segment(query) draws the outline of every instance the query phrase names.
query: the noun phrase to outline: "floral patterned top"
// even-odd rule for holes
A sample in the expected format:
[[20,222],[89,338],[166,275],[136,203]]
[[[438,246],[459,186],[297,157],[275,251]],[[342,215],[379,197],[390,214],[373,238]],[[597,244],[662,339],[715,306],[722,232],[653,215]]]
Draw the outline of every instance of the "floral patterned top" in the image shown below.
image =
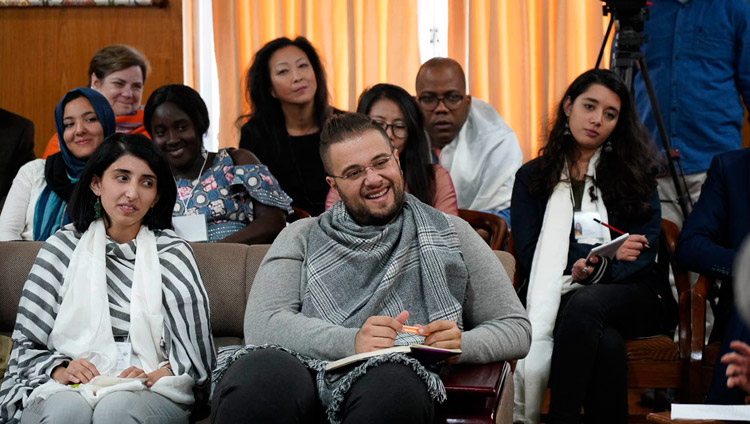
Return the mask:
[[253,221],[253,201],[281,209],[288,213],[292,213],[291,203],[292,199],[282,190],[277,181],[264,164],[256,164],[235,166],[227,149],[220,149],[216,155],[210,168],[195,180],[182,179],[176,180],[177,188],[177,197],[172,216],[202,214],[206,216],[208,237],[208,242],[216,242],[240,230]]

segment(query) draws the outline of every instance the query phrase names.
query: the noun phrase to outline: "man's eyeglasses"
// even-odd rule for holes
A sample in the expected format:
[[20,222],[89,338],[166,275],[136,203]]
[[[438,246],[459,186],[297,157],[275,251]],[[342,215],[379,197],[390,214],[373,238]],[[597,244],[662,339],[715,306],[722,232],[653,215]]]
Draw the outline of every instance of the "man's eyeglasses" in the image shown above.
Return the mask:
[[419,95],[418,100],[423,109],[427,111],[431,111],[437,108],[441,100],[444,103],[445,107],[451,110],[457,109],[461,104],[465,97],[465,95],[456,93],[452,93],[443,97],[439,97],[431,94]]
[[369,166],[354,168],[349,170],[340,176],[331,175],[329,176],[333,178],[337,178],[354,181],[364,176],[368,168],[376,171],[385,169],[388,165],[393,155],[391,154],[386,156],[379,158],[373,161]]
[[374,123],[380,126],[387,132],[389,127],[391,128],[393,136],[397,138],[401,138],[402,139],[408,137],[408,129],[406,125],[402,123],[389,124],[384,121],[378,120],[373,120],[373,124]]

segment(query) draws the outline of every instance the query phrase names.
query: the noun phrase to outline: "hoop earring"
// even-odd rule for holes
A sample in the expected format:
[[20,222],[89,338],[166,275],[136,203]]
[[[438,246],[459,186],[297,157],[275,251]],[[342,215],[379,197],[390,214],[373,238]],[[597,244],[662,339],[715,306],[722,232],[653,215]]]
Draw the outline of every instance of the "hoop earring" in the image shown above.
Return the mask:
[[97,196],[97,200],[94,204],[94,219],[98,219],[101,218],[102,214],[102,207],[101,203],[100,198],[101,197]]
[[603,149],[605,153],[610,153],[613,151],[613,147],[611,139],[611,135],[605,142],[604,145],[604,149]]
[[571,134],[570,128],[569,125],[569,118],[566,117],[565,123],[564,126],[564,130],[563,135],[566,136],[570,136]]

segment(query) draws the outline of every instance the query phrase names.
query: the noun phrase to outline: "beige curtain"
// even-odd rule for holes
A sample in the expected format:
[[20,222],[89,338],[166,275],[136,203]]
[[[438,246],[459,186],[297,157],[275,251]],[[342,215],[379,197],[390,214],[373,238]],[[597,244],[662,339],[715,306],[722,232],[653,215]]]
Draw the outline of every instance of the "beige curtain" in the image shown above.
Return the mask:
[[[344,110],[354,110],[359,93],[368,86],[380,82],[398,84],[414,95],[414,81],[419,65],[417,30],[416,0],[227,0],[213,2],[215,40],[221,100],[219,144],[223,146],[238,146],[237,116],[248,112],[243,79],[255,51],[267,42],[277,37],[303,35],[315,45],[326,67],[333,105]],[[470,94],[492,104],[515,131],[526,160],[536,156],[547,118],[570,81],[582,72],[594,66],[607,22],[602,15],[602,3],[595,0],[449,0],[448,54],[460,62],[466,69]]]
[[[491,103],[516,133],[526,161],[536,156],[547,121],[568,84],[583,71],[594,67],[608,21],[603,20],[601,2],[590,0],[451,0],[450,4],[450,23],[448,45],[448,55],[461,62],[466,70],[470,94]],[[604,60],[604,67],[608,67],[608,60]]]
[[419,67],[416,8],[416,0],[278,0],[227,0],[213,2],[215,42],[221,101],[219,143],[220,147],[237,146],[239,142],[236,118],[249,111],[244,88],[244,78],[254,53],[267,42],[281,36],[292,38],[301,35],[309,39],[320,55],[326,70],[333,105],[339,109],[352,110],[356,107],[357,96],[368,86],[385,81],[402,86],[413,93],[414,78]]

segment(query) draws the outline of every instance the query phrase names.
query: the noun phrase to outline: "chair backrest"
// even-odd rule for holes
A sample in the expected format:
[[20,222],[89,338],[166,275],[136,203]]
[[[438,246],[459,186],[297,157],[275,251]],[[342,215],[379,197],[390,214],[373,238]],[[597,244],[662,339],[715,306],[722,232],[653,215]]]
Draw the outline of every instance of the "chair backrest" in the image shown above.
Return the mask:
[[227,338],[229,343],[218,344],[239,343],[243,337],[244,313],[248,296],[256,273],[270,245],[251,245],[224,243],[191,243],[202,279],[210,302],[212,332],[215,338]]
[[470,224],[474,229],[486,231],[489,235],[488,243],[491,249],[495,250],[499,250],[503,247],[508,229],[507,224],[504,219],[494,214],[490,213],[465,209],[459,209],[459,216]]
[[[247,301],[254,278],[270,245],[252,245],[213,243],[191,243],[197,263],[210,303],[212,332],[217,341],[218,346],[241,343],[244,336],[244,318]],[[12,333],[22,289],[42,242],[0,242],[0,289],[0,333],[8,335]],[[515,273],[515,260],[508,252],[494,251],[510,277]]]
[[43,243],[28,241],[0,242],[0,288],[0,333],[8,335],[12,332],[23,287],[39,250]]

